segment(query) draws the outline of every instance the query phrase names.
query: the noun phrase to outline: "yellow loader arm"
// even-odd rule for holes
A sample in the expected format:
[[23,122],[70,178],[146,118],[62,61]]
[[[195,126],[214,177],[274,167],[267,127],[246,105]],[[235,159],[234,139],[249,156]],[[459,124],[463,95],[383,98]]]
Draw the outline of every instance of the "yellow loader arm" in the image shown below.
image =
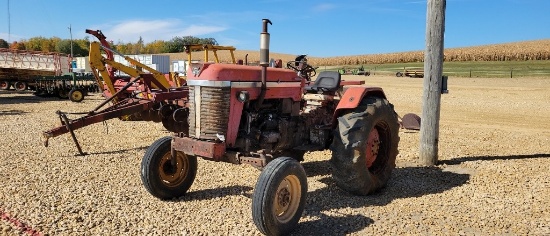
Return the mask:
[[98,71],[107,86],[110,93],[115,95],[116,91],[114,85],[114,79],[109,76],[106,65],[108,65],[135,78],[141,78],[141,76],[145,72],[136,68],[141,68],[151,73],[154,79],[151,84],[155,89],[167,90],[170,86],[163,74],[146,65],[141,63],[138,61],[127,56],[125,56],[111,49],[103,47],[106,50],[108,50],[118,54],[124,57],[130,64],[135,66],[135,68],[108,59],[102,56],[100,49],[102,46],[97,42],[92,42],[90,46],[89,57],[90,66],[93,68],[93,72],[98,80],[98,84],[100,85]]

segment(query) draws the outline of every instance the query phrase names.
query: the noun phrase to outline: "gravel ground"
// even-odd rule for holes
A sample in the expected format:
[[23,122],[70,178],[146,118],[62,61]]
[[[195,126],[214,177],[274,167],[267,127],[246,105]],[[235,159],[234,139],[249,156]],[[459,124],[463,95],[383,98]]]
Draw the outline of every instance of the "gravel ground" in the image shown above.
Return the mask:
[[[306,208],[295,235],[406,235],[550,235],[550,79],[538,78],[504,79],[449,78],[450,93],[442,96],[438,165],[431,167],[418,167],[419,132],[402,130],[396,169],[387,187],[372,196],[357,197],[338,189],[330,176],[330,151],[308,153],[303,164],[308,175],[309,189]],[[0,235],[29,234],[33,232],[55,235],[259,235],[251,218],[251,195],[260,172],[251,166],[211,162],[200,159],[197,177],[186,197],[170,201],[161,201],[151,196],[142,186],[139,174],[140,162],[147,147],[155,140],[168,134],[160,124],[144,122],[125,122],[114,120],[86,127],[76,132],[83,149],[91,155],[75,156],[77,152],[68,134],[52,139],[48,148],[42,146],[41,133],[60,123],[54,112],[58,110],[77,112],[91,110],[102,101],[100,96],[89,96],[80,104],[50,98],[38,98],[29,93],[1,93],[0,97],[0,128],[3,132],[0,144],[3,150],[0,155]],[[343,79],[365,79],[367,84],[382,87],[399,114],[421,113],[422,79],[346,76]]]

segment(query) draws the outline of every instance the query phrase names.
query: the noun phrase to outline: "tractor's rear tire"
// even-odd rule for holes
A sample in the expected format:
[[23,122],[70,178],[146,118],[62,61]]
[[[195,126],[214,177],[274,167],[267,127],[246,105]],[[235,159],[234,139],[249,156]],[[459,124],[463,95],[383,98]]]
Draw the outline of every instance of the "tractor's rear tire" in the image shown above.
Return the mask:
[[0,90],[8,90],[10,87],[10,82],[8,81],[0,81]]
[[390,177],[392,171],[395,167],[395,160],[398,153],[398,145],[399,139],[398,135],[399,127],[397,116],[392,105],[386,99],[373,97],[366,97],[356,109],[339,117],[337,130],[331,146],[332,154],[331,163],[333,167],[333,177],[337,185],[342,189],[356,195],[367,195],[385,186]]
[[22,81],[18,81],[14,83],[15,90],[18,91],[24,91],[28,89],[28,84],[26,82]]
[[70,100],[73,102],[79,102],[83,101],[84,97],[84,92],[80,89],[72,89],[69,93],[68,95]]
[[254,190],[252,202],[252,214],[253,220],[259,231],[267,235],[284,235],[289,233],[296,227],[304,209],[307,191],[307,176],[302,166],[295,160],[289,157],[279,157],[268,163],[261,173]]
[[176,151],[176,164],[174,167],[171,162],[171,137],[167,136],[157,140],[147,149],[141,163],[141,179],[145,188],[149,193],[158,198],[164,200],[181,197],[186,193],[194,181],[197,170],[197,157],[184,154],[186,153]]

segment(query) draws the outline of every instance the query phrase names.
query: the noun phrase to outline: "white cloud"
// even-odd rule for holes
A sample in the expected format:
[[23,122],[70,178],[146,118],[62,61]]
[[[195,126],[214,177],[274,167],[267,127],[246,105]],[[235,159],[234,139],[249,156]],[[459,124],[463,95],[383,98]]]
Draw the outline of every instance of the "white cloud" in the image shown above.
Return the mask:
[[234,46],[236,47],[242,44],[241,40],[233,38],[224,37],[220,37],[222,38],[216,39],[219,44],[225,46]]
[[320,12],[322,12],[330,10],[336,8],[336,5],[327,3],[322,3],[324,4],[320,4],[313,7],[313,11]]
[[158,31],[165,31],[170,29],[170,28],[175,26],[169,21],[164,20],[160,20],[146,21],[139,20],[135,21],[131,21],[123,22],[115,26],[110,30],[114,33],[125,34],[140,34],[153,32]]
[[24,39],[24,37],[19,35],[11,34],[0,32],[0,39],[4,39],[5,40],[9,42],[7,43],[12,43],[14,41],[19,41],[23,39]]
[[195,25],[191,25],[179,33],[180,36],[195,36],[213,33],[223,31],[227,28],[216,26],[207,26]]
[[133,20],[121,22],[110,26],[104,26],[100,28],[108,38],[108,40],[127,42],[136,42],[141,37],[145,43],[151,42],[155,40],[169,40],[177,36],[183,37],[184,36],[194,36],[199,37],[203,35],[223,31],[227,29],[225,27],[209,25],[186,25],[181,21],[177,19],[164,19],[162,20],[153,20],[149,21],[145,20]]

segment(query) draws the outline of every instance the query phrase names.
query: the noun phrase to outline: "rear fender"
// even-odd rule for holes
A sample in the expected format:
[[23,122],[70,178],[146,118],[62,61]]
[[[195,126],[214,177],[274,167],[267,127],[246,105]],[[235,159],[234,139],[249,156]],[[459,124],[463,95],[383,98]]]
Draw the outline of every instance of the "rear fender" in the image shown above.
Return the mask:
[[332,118],[332,125],[334,129],[337,124],[336,119],[342,114],[349,110],[357,108],[361,102],[364,97],[369,96],[378,97],[386,99],[386,96],[381,87],[355,86],[353,87],[348,87],[345,91],[336,108]]

